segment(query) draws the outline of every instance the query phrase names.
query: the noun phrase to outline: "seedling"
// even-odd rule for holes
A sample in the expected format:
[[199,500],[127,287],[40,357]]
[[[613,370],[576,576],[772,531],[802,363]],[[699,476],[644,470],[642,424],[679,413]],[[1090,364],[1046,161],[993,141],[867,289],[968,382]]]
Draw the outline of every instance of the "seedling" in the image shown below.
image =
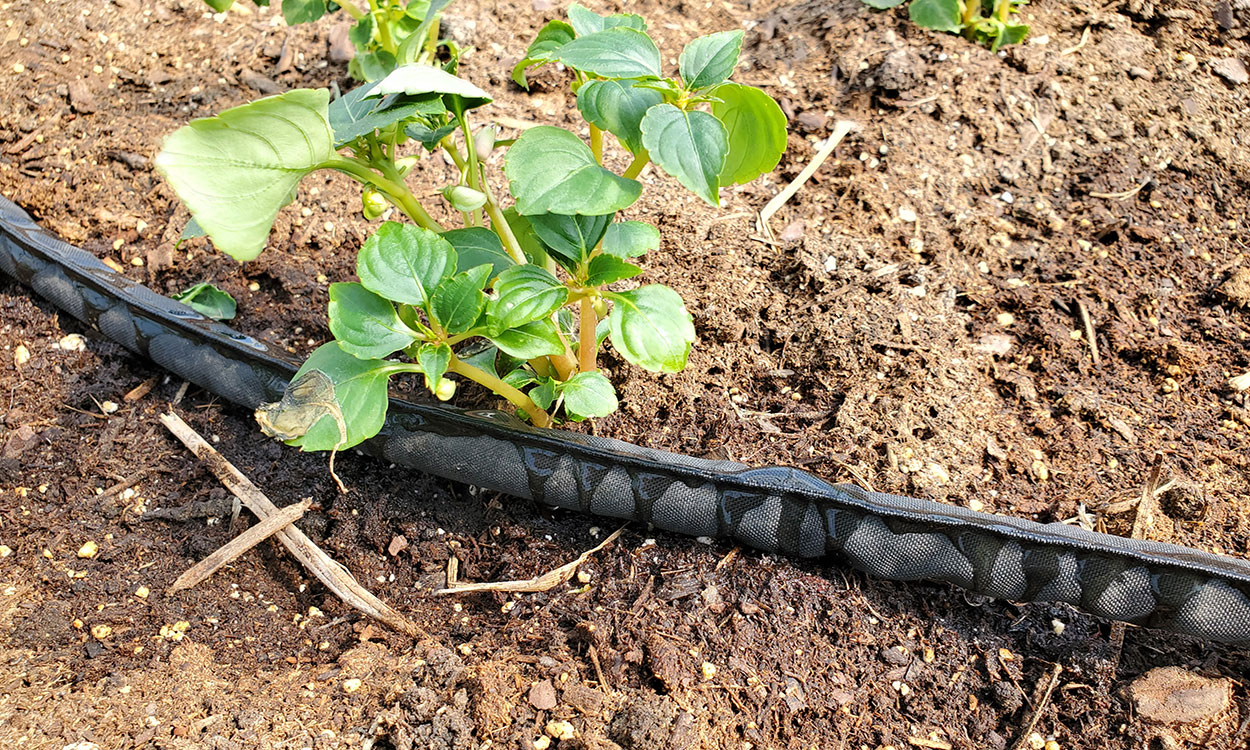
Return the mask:
[[[333,101],[325,90],[298,90],[259,100],[192,123],[171,135],[155,162],[217,248],[244,262],[263,251],[274,219],[305,175],[324,168],[343,172],[362,184],[362,213],[373,220],[397,212],[412,223],[386,221],[366,240],[357,257],[358,282],[331,284],[328,322],[335,340],[318,348],[302,366],[286,399],[261,411],[266,430],[307,450],[342,449],[375,435],[385,420],[388,378],[401,373],[419,374],[434,397],[450,400],[460,378],[480,384],[508,401],[537,426],[609,415],[618,406],[614,385],[599,371],[598,353],[606,339],[624,360],[654,372],[683,370],[696,330],[678,293],[658,283],[622,288],[619,284],[643,273],[637,260],[660,247],[660,234],[652,225],[618,216],[638,199],[643,185],[635,179],[651,160],[704,200],[717,205],[720,186],[748,181],[775,167],[786,145],[785,119],[777,104],[761,90],[730,81],[741,48],[742,32],[714,34],[691,41],[680,57],[680,77],[663,78],[658,50],[637,15],[599,15],[573,4],[569,23],[554,20],[545,27],[514,73],[523,83],[526,69],[558,60],[571,70],[579,109],[588,122],[589,145],[572,132],[549,126],[531,127],[514,141],[497,140],[495,127],[472,128],[471,120],[492,96],[455,74],[456,60],[443,67],[410,63]],[[458,169],[458,179],[440,192],[464,224],[450,230],[434,218],[405,182],[423,153],[442,151]],[[513,206],[501,202],[487,178],[487,156],[505,147],[504,170]],[[605,133],[612,133],[631,158],[621,175],[604,166]]]
[[170,296],[209,318],[220,321],[228,321],[235,317],[237,309],[237,303],[231,295],[210,283],[202,282]]
[[[357,52],[349,66],[349,75],[360,81],[372,81],[380,79],[402,65],[414,62],[433,62],[439,46],[450,42],[438,39],[440,13],[454,0],[367,0],[367,8],[362,8],[353,0],[281,0],[281,10],[287,24],[292,25],[315,22],[327,14],[341,10],[355,21],[348,35]],[[204,0],[217,13],[225,12],[233,5],[235,0]],[[271,0],[251,0],[257,6],[269,6]]]
[[[1016,23],[1016,14],[1021,6],[1026,4],[1028,0],[911,0],[908,10],[911,20],[920,26],[938,31],[961,33],[967,38],[990,46],[993,51],[998,51],[1002,46],[1022,41],[1030,28],[1026,25]],[[886,9],[898,6],[907,0],[862,0],[865,4],[878,9]]]

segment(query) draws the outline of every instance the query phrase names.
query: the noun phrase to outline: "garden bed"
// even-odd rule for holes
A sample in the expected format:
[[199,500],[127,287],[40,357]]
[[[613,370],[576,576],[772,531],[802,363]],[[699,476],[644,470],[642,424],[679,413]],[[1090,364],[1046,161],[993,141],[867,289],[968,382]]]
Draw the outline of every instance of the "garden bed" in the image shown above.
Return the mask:
[[[872,13],[857,1],[781,3],[633,3],[665,51],[712,30],[747,28],[741,80],[767,89],[791,116],[790,148],[772,177],[725,193],[722,210],[710,209],[652,167],[643,199],[627,213],[659,224],[664,237],[643,278],[675,287],[689,304],[700,339],[683,374],[653,377],[606,355],[619,384],[623,410],[585,429],[652,447],[748,463],[797,465],[830,479],[1048,522],[1088,515],[1124,535],[1158,455],[1170,486],[1150,538],[1250,556],[1250,403],[1227,382],[1250,369],[1250,294],[1237,280],[1249,272],[1248,85],[1236,73],[1249,54],[1250,12],[1189,2],[1165,9],[1131,0],[1088,13],[1051,0],[1026,8],[1033,38],[998,54],[909,25],[905,12]],[[1023,734],[1054,663],[1066,670],[1032,731],[1070,748],[1137,748],[1155,730],[1135,717],[1125,692],[1133,678],[1164,664],[1235,677],[1250,672],[1248,652],[1130,627],[1118,649],[1106,623],[1063,606],[986,601],[945,586],[880,582],[834,565],[806,564],[633,527],[582,568],[590,578],[540,595],[432,598],[453,551],[467,580],[527,578],[565,562],[615,529],[610,523],[431,479],[352,454],[337,461],[350,494],[337,495],[324,461],[264,439],[248,414],[191,387],[175,408],[280,504],[315,498],[301,528],[433,638],[419,644],[357,617],[269,544],[192,590],[166,597],[164,587],[241,528],[223,520],[139,521],[141,511],[228,497],[157,423],[182,383],[79,326],[7,278],[1,280],[0,540],[12,553],[0,559],[0,737],[43,748],[85,740],[107,747],[357,746],[371,737],[397,747],[526,747],[551,720],[570,720],[578,735],[559,747],[1005,747]],[[336,21],[288,29],[274,10],[243,8],[215,18],[198,2],[63,2],[0,5],[0,190],[50,229],[165,294],[210,279],[239,299],[237,327],[304,356],[326,340],[327,283],[349,279],[369,224],[360,218],[358,192],[340,175],[305,179],[260,259],[241,267],[196,239],[174,248],[188,215],[150,166],[163,136],[188,121],[281,89],[351,85],[331,39]],[[561,74],[544,67],[527,94],[507,79],[525,41],[560,9],[461,0],[444,23],[467,48],[460,73],[493,94],[504,126],[574,123]],[[754,214],[805,165],[839,118],[862,125],[773,221],[776,241],[760,241]],[[1211,719],[1209,748],[1244,746],[1247,692],[1238,685],[1231,707]],[[443,185],[453,167],[426,158],[413,185]],[[98,493],[142,471],[131,492]],[[71,332],[87,334],[84,350],[60,343]],[[462,387],[459,404],[491,403]],[[13,366],[19,343],[32,359]]]

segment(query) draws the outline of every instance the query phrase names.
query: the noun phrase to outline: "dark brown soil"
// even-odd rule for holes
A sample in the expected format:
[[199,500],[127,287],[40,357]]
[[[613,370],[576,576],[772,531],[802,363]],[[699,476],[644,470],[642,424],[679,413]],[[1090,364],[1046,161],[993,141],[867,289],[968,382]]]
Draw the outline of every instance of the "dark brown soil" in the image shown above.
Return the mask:
[[[1061,748],[1137,748],[1162,731],[1133,716],[1124,688],[1151,667],[1174,665],[1235,680],[1232,706],[1177,741],[1212,748],[1246,747],[1248,652],[1130,627],[1117,648],[1109,625],[1064,606],[984,601],[945,586],[898,584],[633,527],[582,568],[588,578],[540,595],[433,598],[451,553],[470,581],[529,577],[564,563],[613,529],[603,523],[344,455],[337,464],[351,494],[336,496],[324,462],[263,439],[247,414],[192,388],[175,408],[281,505],[310,495],[317,503],[300,525],[359,578],[433,636],[419,645],[354,615],[269,543],[189,592],[164,594],[172,580],[247,524],[230,520],[228,496],[158,424],[182,384],[73,323],[8,279],[0,281],[0,493],[0,733],[6,747],[200,747],[531,747],[550,720],[569,720],[577,735],[559,748],[997,748],[1053,738]],[[1155,460],[1173,483],[1149,537],[1250,556],[1250,398],[1228,380],[1250,369],[1250,314],[1244,293],[1250,235],[1250,86],[1228,78],[1229,59],[1250,60],[1250,13],[1238,4],[1118,0],[1093,11],[1051,0],[1028,6],[1033,40],[998,54],[910,26],[905,11],[871,13],[854,0],[630,3],[646,16],[665,51],[709,30],[748,28],[743,80],[766,87],[791,115],[791,148],[776,173],[707,208],[655,171],[636,215],[660,224],[665,240],[646,277],[678,288],[693,310],[701,339],[684,374],[657,378],[606,360],[621,385],[623,412],[596,425],[598,433],[690,454],[802,466],[831,479],[1046,521],[1086,516],[1113,533],[1127,533]],[[274,90],[349,82],[326,48],[334,21],[288,30],[275,10],[245,8],[215,19],[198,0],[0,2],[0,190],[57,232],[162,292],[210,279],[240,299],[239,327],[305,354],[325,339],[326,283],[350,277],[355,250],[368,231],[349,183],[336,177],[306,179],[260,261],[240,267],[197,240],[173,249],[187,216],[149,165],[164,136],[185,122]],[[557,10],[464,0],[451,8],[448,28],[468,47],[461,72],[499,97],[492,114],[553,125],[575,122],[559,73],[544,70],[529,94],[506,81],[525,40]],[[862,125],[773,221],[777,243],[759,241],[753,214],[805,165],[839,118]],[[206,501],[220,509],[212,518],[141,522],[142,511]],[[1028,725],[1054,663],[1066,669],[1033,728]],[[427,158],[416,179],[432,191],[449,170]],[[58,344],[69,332],[88,335],[84,352]],[[100,493],[141,471],[132,493]],[[122,396],[148,381],[152,391],[130,402]],[[13,365],[18,344],[32,359]]]

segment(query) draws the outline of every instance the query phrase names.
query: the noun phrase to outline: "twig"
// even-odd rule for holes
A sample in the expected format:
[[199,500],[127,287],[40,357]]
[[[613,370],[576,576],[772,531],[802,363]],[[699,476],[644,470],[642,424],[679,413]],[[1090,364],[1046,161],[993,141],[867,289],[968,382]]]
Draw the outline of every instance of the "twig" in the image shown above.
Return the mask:
[[548,590],[569,580],[579,566],[583,564],[589,557],[617,539],[623,532],[626,527],[622,526],[598,545],[582,554],[574,560],[548,572],[530,579],[495,582],[461,583],[456,580],[458,564],[454,555],[449,559],[447,588],[436,591],[435,595],[481,592],[534,593]]
[[1091,192],[1087,194],[1091,197],[1105,199],[1126,200],[1134,196],[1152,182],[1154,178],[1152,176],[1133,188],[1123,191],[1115,193],[1111,193]]
[[939,740],[932,740],[921,737],[908,736],[908,743],[917,747],[928,748],[932,750],[952,750],[953,746],[950,742]]
[[597,651],[594,645],[590,644],[588,647],[588,654],[591,660],[596,673],[600,688],[605,693],[609,691],[609,686],[603,673]]
[[1091,353],[1093,363],[1096,367],[1100,365],[1100,355],[1091,318],[1085,305],[1078,299],[1076,302]]
[[835,128],[826,143],[799,175],[765,206],[760,213],[758,224],[758,232],[771,240],[774,236],[769,224],[770,218],[807,182],[839,144],[846,135],[859,127],[858,122],[842,120],[837,122]]
[[1033,708],[1032,713],[1027,725],[1018,737],[1015,743],[1011,746],[1011,750],[1021,750],[1028,742],[1028,738],[1032,734],[1058,683],[1059,678],[1064,668],[1060,664],[1054,665],[1044,692],[1037,705]]
[[1083,48],[1089,39],[1091,28],[1090,26],[1086,26],[1082,33],[1081,37],[1078,43],[1074,46],[1061,51],[1061,56],[1066,56],[1074,53]]
[[60,120],[60,114],[56,114],[51,118],[38,126],[27,135],[12,145],[5,149],[6,154],[14,155],[23,151],[32,144],[46,127],[54,126]]
[[153,469],[149,467],[135,472],[105,490],[93,498],[98,500],[108,498],[118,494],[129,488],[151,473]]
[[[414,638],[429,636],[358,583],[346,569],[330,557],[297,528],[288,526],[275,533],[276,537],[290,553],[333,593],[350,606]],[[249,480],[213,448],[178,416],[172,413],[160,416],[162,423],[212,471],[217,478],[259,518],[263,519],[278,512],[278,508]]]
[[222,567],[236,559],[250,549],[285,527],[300,519],[311,504],[311,498],[306,498],[301,502],[282,508],[275,514],[265,518],[239,535],[187,570],[175,580],[168,589],[168,594],[192,587],[206,579]]

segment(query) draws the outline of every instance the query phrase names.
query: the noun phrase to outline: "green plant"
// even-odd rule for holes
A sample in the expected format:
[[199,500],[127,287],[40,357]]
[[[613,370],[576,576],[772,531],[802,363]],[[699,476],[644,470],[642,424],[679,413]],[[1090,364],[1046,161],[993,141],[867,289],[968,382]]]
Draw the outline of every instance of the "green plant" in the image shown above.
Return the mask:
[[[1027,25],[1016,23],[1016,13],[1028,0],[911,0],[908,10],[911,20],[920,26],[939,31],[961,33],[969,39],[990,45],[995,52],[1004,45],[1017,43],[1024,39],[1029,29]],[[886,9],[898,6],[907,0],[862,0],[865,4],[878,9]]]
[[183,303],[207,317],[220,321],[228,321],[235,317],[237,309],[237,303],[231,295],[208,282],[201,282],[171,296],[171,298]]
[[[355,0],[281,0],[281,10],[286,22],[291,25],[315,22],[327,14],[341,10],[355,21],[347,36],[358,52],[349,64],[349,75],[360,81],[377,81],[401,65],[417,62],[433,63],[440,44],[451,43],[438,37],[440,14],[453,0],[367,0],[367,8],[360,7]],[[220,13],[229,9],[236,0],[205,0],[206,4]],[[251,0],[257,6],[270,6],[270,0]]]
[[[155,162],[217,248],[244,262],[263,251],[273,221],[305,175],[320,169],[340,170],[362,184],[362,212],[372,220],[396,209],[413,223],[384,222],[365,242],[357,257],[358,282],[330,285],[329,324],[335,340],[314,351],[294,381],[314,400],[293,397],[263,414],[275,434],[310,451],[349,447],[377,433],[386,413],[388,379],[399,373],[420,373],[428,390],[444,401],[455,393],[455,376],[476,382],[504,398],[537,425],[603,416],[617,409],[616,389],[598,368],[598,352],[606,339],[626,361],[657,373],[683,370],[696,330],[678,293],[657,283],[623,290],[614,285],[643,273],[636,261],[661,245],[655,226],[617,216],[638,199],[643,185],[635,179],[651,160],[714,206],[721,185],[745,182],[775,167],[785,147],[785,119],[776,103],[761,90],[729,81],[740,51],[742,32],[715,34],[692,41],[681,54],[680,78],[661,77],[659,52],[638,16],[600,16],[574,4],[570,24],[554,20],[544,28],[516,72],[557,59],[571,69],[579,109],[589,123],[590,145],[572,132],[549,126],[532,127],[514,141],[497,140],[495,127],[471,128],[473,113],[491,101],[490,95],[455,74],[455,58],[444,68],[410,63],[331,102],[327,90],[298,90],[259,100],[189,124],[171,135]],[[423,153],[441,150],[458,169],[458,180],[442,189],[441,196],[463,219],[463,227],[448,229],[434,218],[405,182]],[[504,170],[513,207],[501,202],[487,177],[486,158],[505,147]],[[632,159],[621,175],[604,166],[605,132],[614,135]],[[416,142],[415,152],[404,155],[401,147]]]

